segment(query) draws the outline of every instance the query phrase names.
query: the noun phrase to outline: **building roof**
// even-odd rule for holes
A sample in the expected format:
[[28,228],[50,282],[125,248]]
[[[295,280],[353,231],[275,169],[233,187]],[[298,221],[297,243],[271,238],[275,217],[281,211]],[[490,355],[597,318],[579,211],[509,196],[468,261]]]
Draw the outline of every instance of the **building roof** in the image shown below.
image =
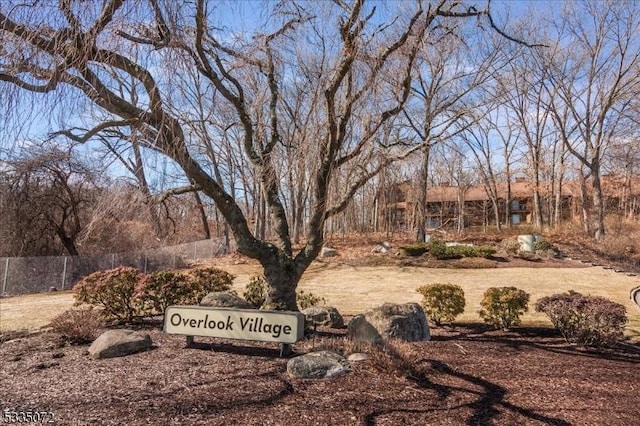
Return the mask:
[[[437,186],[428,187],[427,192],[427,202],[457,202],[458,198],[459,187],[450,185],[446,182]],[[533,182],[518,177],[511,185],[511,199],[525,198],[529,198],[533,196],[534,186]],[[603,191],[610,196],[621,196],[624,186],[624,179],[616,176],[603,176],[601,180]],[[465,201],[488,201],[489,199],[484,186],[472,186],[465,189],[464,196]],[[562,188],[562,193],[564,197],[573,196],[580,196],[580,186],[578,182],[574,181],[564,181]],[[415,190],[415,185],[412,181],[406,180],[395,185],[395,189],[406,194],[406,199],[410,200],[414,199],[413,194]],[[506,199],[507,189],[506,183],[497,183],[498,198]],[[631,193],[640,194],[640,178],[636,178],[631,181]],[[548,189],[547,185],[543,183],[540,187],[540,192],[543,196],[548,193]],[[394,203],[400,208],[406,208],[406,202]],[[591,181],[588,181],[588,188],[591,189]]]

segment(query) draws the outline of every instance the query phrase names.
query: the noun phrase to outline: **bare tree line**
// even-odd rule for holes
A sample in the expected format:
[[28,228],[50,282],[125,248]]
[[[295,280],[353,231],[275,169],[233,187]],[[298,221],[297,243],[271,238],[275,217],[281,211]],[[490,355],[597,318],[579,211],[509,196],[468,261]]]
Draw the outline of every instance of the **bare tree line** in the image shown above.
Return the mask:
[[[284,2],[263,4],[259,13],[245,17],[252,25],[228,18],[247,11],[232,2],[131,1],[109,0],[86,3],[64,0],[56,4],[5,1],[0,7],[0,95],[4,105],[5,147],[27,135],[24,110],[52,111],[47,120],[38,121],[43,146],[55,147],[49,152],[100,153],[101,163],[130,176],[132,191],[116,187],[110,179],[95,179],[109,173],[93,164],[66,184],[66,194],[80,194],[66,202],[71,212],[45,222],[57,232],[46,237],[70,254],[78,254],[77,242],[124,239],[136,218],[144,217],[154,239],[166,241],[187,223],[199,237],[217,234],[234,239],[239,251],[261,262],[269,285],[268,306],[295,309],[295,286],[322,247],[328,233],[393,231],[393,219],[385,216],[383,202],[397,183],[413,180],[416,197],[410,225],[419,239],[424,239],[428,191],[435,183],[447,181],[459,188],[458,204],[464,209],[464,188],[483,184],[493,207],[495,227],[510,225],[510,214],[499,215],[497,186],[520,173],[534,183],[534,226],[558,224],[563,182],[571,178],[592,189],[593,196],[583,193],[583,227],[597,239],[605,238],[602,170],[620,170],[630,183],[635,175],[632,144],[637,134],[638,91],[640,86],[639,14],[635,2],[581,2],[548,16],[541,12],[532,19],[512,18],[494,10],[490,2],[467,3],[445,0],[413,3],[343,2]],[[52,216],[54,202],[37,199],[28,166],[39,157],[30,151],[5,158],[2,209],[24,219],[16,193]],[[1,232],[21,237],[25,246],[37,245],[38,237],[25,238],[29,223]],[[60,194],[59,182],[39,180],[41,191]],[[164,174],[152,169],[153,158],[170,159]],[[462,211],[455,226],[461,231],[465,227]],[[61,164],[70,173],[72,163]]]

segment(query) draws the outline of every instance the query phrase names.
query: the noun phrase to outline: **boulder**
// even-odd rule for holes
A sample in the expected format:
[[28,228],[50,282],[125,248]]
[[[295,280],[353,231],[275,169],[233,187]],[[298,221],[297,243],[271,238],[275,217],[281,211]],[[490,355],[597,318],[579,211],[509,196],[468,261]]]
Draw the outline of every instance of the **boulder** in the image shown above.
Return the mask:
[[372,250],[373,253],[380,253],[384,254],[389,252],[391,248],[391,246],[389,242],[384,241],[384,242],[377,244]]
[[248,302],[246,300],[231,292],[224,291],[222,292],[212,292],[206,295],[200,302],[200,306],[215,307],[223,307],[243,309],[255,309],[255,307]]
[[324,306],[314,306],[300,311],[305,315],[307,323],[317,326],[327,326],[333,328],[340,328],[344,327],[344,321],[342,317],[339,313],[336,308]]
[[331,378],[343,375],[350,371],[349,363],[344,357],[337,353],[330,351],[317,351],[293,358],[287,362],[287,372],[291,377],[309,379],[318,379]]
[[336,249],[334,248],[327,247],[323,247],[321,253],[321,257],[334,257],[338,254]]
[[147,350],[151,347],[152,343],[151,339],[149,335],[132,330],[122,329],[116,329],[114,330],[109,330],[100,335],[91,345],[89,349],[89,353],[94,359],[99,359],[126,356],[138,352]]
[[430,332],[426,316],[422,308],[418,303],[396,304],[387,303],[383,305],[356,316],[348,324],[347,336],[354,341],[370,343],[378,342],[393,338],[409,341],[423,341],[430,340]]

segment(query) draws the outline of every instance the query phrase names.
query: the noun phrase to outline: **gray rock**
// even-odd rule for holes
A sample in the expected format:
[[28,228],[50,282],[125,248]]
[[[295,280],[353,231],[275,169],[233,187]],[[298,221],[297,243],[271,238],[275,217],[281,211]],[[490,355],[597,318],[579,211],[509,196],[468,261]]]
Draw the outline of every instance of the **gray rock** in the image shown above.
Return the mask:
[[391,246],[389,242],[384,241],[384,242],[377,244],[372,250],[373,253],[380,253],[384,254],[389,252],[391,248]]
[[382,341],[383,339],[380,333],[373,325],[368,322],[364,314],[360,314],[353,317],[349,323],[347,329],[347,337],[352,340],[365,343],[374,343]]
[[365,353],[354,353],[352,354],[351,354],[347,357],[348,361],[353,362],[358,362],[367,360],[370,357]]
[[122,329],[109,330],[100,335],[91,345],[89,349],[89,353],[94,359],[99,359],[126,356],[138,352],[147,350],[151,347],[152,343],[151,339],[149,335],[132,330]]
[[343,318],[337,310],[336,308],[324,306],[314,306],[301,311],[305,316],[308,323],[312,325],[321,326],[327,326],[333,328],[340,328],[344,327],[344,322]]
[[350,366],[348,361],[342,356],[337,353],[329,351],[321,351],[317,352],[313,352],[293,358],[287,364],[287,371],[290,376],[295,378],[316,379],[331,378],[343,375],[350,371]]
[[418,303],[396,304],[387,303],[383,305],[356,316],[352,319],[348,325],[347,336],[354,341],[370,343],[379,342],[391,338],[395,338],[410,341],[423,341],[430,340],[430,332],[426,316],[422,308]]
[[334,257],[338,254],[336,249],[334,248],[327,247],[323,247],[321,253],[321,257]]
[[254,309],[256,308],[244,299],[231,292],[226,292],[213,292],[206,295],[200,302],[200,306],[217,307],[225,307],[243,309]]

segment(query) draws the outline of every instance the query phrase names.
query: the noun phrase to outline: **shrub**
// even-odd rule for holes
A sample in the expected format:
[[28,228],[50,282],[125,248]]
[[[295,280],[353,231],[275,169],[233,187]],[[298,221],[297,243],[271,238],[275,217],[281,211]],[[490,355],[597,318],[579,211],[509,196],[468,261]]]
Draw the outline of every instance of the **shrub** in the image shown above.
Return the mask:
[[590,346],[600,346],[609,344],[624,339],[623,331],[627,320],[625,307],[600,296],[585,296],[576,292],[563,293],[541,298],[535,305],[536,311],[543,312],[549,317],[555,328],[559,330],[567,342]]
[[433,283],[417,288],[416,291],[423,296],[422,305],[427,313],[429,318],[433,320],[437,326],[441,325],[442,321],[451,322],[464,311],[465,305],[464,290],[458,285],[446,283]]
[[488,289],[484,294],[481,303],[482,309],[479,313],[483,320],[497,328],[502,328],[506,331],[512,326],[520,323],[520,316],[528,310],[529,294],[515,287],[493,287]]
[[519,254],[520,248],[520,244],[516,238],[508,238],[502,240],[500,244],[500,248],[509,256],[515,256]]
[[474,247],[475,251],[475,257],[478,257],[489,258],[495,255],[497,251],[494,247],[488,246],[476,246],[478,247]]
[[260,308],[264,304],[265,300],[265,278],[262,276],[252,276],[250,280],[243,295],[244,299],[256,308]]
[[231,288],[234,277],[226,272],[212,267],[183,271],[171,270],[154,272],[139,282],[134,297],[145,307],[144,314],[163,314],[168,306],[175,305],[197,305],[207,293],[218,291],[226,291]]
[[104,308],[102,312],[106,319],[115,319],[127,322],[132,322],[134,318],[142,315],[144,307],[142,301],[134,297],[136,288],[144,277],[143,273],[132,267],[121,267],[111,270],[94,272],[80,280],[73,288],[75,293],[76,305],[80,305],[84,303]]
[[544,258],[551,259],[557,257],[559,252],[558,248],[548,241],[542,239],[535,241],[532,248],[533,248],[534,253]]
[[416,368],[422,355],[416,350],[416,346],[409,342],[399,339],[389,339],[382,343],[374,344],[369,347],[367,352],[369,359],[369,363],[377,370],[385,374],[401,377],[409,377],[414,378],[419,377],[423,374]]
[[53,331],[60,334],[62,338],[74,344],[81,344],[93,341],[97,336],[100,329],[104,325],[99,311],[94,310],[93,306],[86,308],[68,310],[55,317],[50,324]]
[[190,291],[188,297],[182,302],[185,304],[199,304],[203,297],[212,292],[227,291],[231,289],[233,281],[235,277],[225,271],[211,267],[192,269],[190,272],[191,278],[189,281]]
[[428,250],[430,255],[439,259],[444,258],[447,252],[447,248],[446,243],[438,239],[432,238],[428,245]]
[[553,244],[546,240],[542,239],[539,239],[534,242],[533,247],[534,252],[539,252],[539,251],[543,252],[551,250],[553,251],[557,251],[557,249]]
[[183,272],[174,270],[160,271],[151,273],[138,283],[136,290],[135,297],[143,303],[145,307],[145,313],[163,315],[168,306],[179,304],[186,304],[185,301],[189,299],[192,289],[190,283],[190,276]]
[[[266,281],[264,276],[253,276],[247,285],[243,297],[256,308],[260,308],[265,303],[266,297]],[[302,290],[296,292],[296,301],[299,309],[303,310],[321,304],[325,304],[326,300],[311,293],[306,293]]]
[[297,304],[300,310],[319,305],[320,303],[324,304],[326,303],[325,299],[314,295],[313,293],[306,293],[302,290],[296,293]]
[[232,286],[234,276],[222,270],[211,267],[204,267],[187,271],[188,279],[186,283],[187,289],[184,293],[184,296],[180,299],[179,304],[190,305],[198,305],[203,298],[209,293],[214,292],[229,291]]
[[[465,245],[461,244],[457,245],[448,245],[443,241],[436,239],[432,239],[426,246],[430,255],[440,260],[449,259],[458,259],[466,257],[481,257],[488,258],[494,255],[496,251],[492,246],[481,246]],[[409,247],[418,247],[418,245]]]
[[429,246],[425,243],[417,243],[412,245],[402,246],[400,248],[404,255],[415,257],[420,256],[427,252]]
[[322,351],[323,350],[332,351],[340,354],[346,357],[351,354],[356,353],[361,353],[366,352],[371,349],[372,343],[358,342],[344,336],[342,337],[316,337],[312,339],[305,340],[300,342],[302,352]]

